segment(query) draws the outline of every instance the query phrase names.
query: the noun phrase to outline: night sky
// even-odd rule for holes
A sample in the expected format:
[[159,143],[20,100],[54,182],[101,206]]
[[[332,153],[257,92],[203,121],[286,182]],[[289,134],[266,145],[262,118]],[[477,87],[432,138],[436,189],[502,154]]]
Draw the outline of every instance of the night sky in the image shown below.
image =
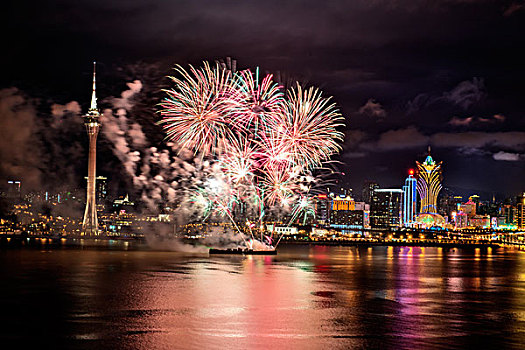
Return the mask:
[[[0,179],[22,178],[26,190],[51,187],[68,182],[79,184],[87,167],[87,140],[79,113],[87,110],[90,97],[91,61],[98,61],[98,92],[102,109],[126,105],[128,118],[140,124],[148,136],[149,145],[162,142],[161,130],[152,123],[159,118],[154,112],[171,66],[176,63],[184,65],[233,57],[240,68],[257,67],[283,77],[318,86],[328,95],[333,96],[347,120],[346,140],[338,168],[345,173],[342,180],[359,192],[364,180],[377,180],[382,187],[401,187],[408,169],[424,159],[429,144],[435,159],[444,163],[444,185],[464,195],[480,193],[487,198],[494,192],[498,197],[515,195],[525,189],[525,35],[525,1],[460,0],[338,1],[143,1],[133,0],[25,1],[9,2],[0,15],[4,33],[1,58],[0,125],[2,132],[0,143]],[[112,177],[113,191],[123,193],[129,185],[122,170],[109,142],[101,131],[99,153],[99,173]],[[133,90],[133,99],[120,94]]]

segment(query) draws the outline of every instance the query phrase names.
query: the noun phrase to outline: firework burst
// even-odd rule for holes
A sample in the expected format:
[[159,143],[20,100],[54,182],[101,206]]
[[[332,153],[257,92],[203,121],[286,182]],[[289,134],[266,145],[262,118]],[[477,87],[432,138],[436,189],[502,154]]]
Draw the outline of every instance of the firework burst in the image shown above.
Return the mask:
[[343,119],[336,106],[329,98],[324,98],[319,90],[312,87],[305,90],[298,84],[288,91],[288,99],[283,112],[271,121],[269,128],[272,137],[277,138],[285,152],[291,154],[295,163],[306,168],[314,168],[319,166],[334,154],[338,153],[341,148],[340,143],[345,135],[337,129],[343,125]]
[[232,132],[229,126],[228,109],[232,104],[232,100],[237,94],[233,89],[231,83],[232,76],[230,72],[221,68],[217,65],[212,68],[206,61],[202,68],[198,69],[191,66],[189,71],[184,70],[181,66],[176,66],[175,70],[180,77],[169,77],[176,87],[165,91],[168,95],[160,105],[162,108],[159,113],[164,117],[160,123],[164,124],[164,128],[168,139],[184,148],[193,149],[195,153],[210,154],[224,147],[224,141],[232,136]]
[[258,69],[254,72],[247,70],[236,72],[223,66],[204,63],[202,68],[191,67],[188,72],[180,66],[176,66],[177,77],[170,77],[174,85],[160,105],[163,126],[168,138],[180,149],[188,149],[205,157],[212,170],[207,172],[208,178],[198,183],[193,190],[189,202],[194,208],[203,212],[202,220],[216,216],[227,218],[238,231],[248,232],[254,238],[253,231],[263,226],[265,208],[272,212],[291,209],[290,222],[300,220],[303,224],[314,215],[312,193],[318,182],[312,174],[340,150],[343,133],[338,130],[343,124],[343,118],[330,98],[325,98],[319,90],[314,88],[303,89],[299,84],[285,92],[283,88],[273,81],[272,74],[260,79]]
[[[235,98],[229,100],[231,104],[230,114],[233,124],[245,131],[250,130],[257,136],[259,127],[263,127],[267,120],[272,118],[281,113],[284,107],[284,95],[280,86],[273,81],[273,75],[268,75],[260,81],[259,76],[259,69],[257,68],[254,74],[249,70],[242,71],[234,76],[233,83],[237,91]],[[260,126],[261,122],[264,125]]]

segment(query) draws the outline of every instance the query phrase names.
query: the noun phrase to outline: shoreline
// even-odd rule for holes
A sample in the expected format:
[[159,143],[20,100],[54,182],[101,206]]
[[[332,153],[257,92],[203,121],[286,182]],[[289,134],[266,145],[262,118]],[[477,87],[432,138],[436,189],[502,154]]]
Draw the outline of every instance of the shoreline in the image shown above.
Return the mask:
[[[162,251],[164,249],[156,249],[149,246],[146,239],[142,238],[123,238],[101,237],[97,238],[65,237],[60,238],[52,237],[45,238],[41,237],[5,237],[0,236],[0,248],[55,248],[59,249],[70,248],[97,248],[115,250],[139,250]],[[523,244],[506,242],[490,242],[490,241],[471,243],[466,243],[454,241],[449,242],[419,241],[339,241],[324,240],[320,241],[283,241],[278,245],[301,246],[299,245],[322,246],[336,246],[373,247],[378,246],[397,247],[431,247],[454,248],[472,248],[525,247]],[[180,239],[181,243],[195,246],[199,244],[198,240],[188,239]]]

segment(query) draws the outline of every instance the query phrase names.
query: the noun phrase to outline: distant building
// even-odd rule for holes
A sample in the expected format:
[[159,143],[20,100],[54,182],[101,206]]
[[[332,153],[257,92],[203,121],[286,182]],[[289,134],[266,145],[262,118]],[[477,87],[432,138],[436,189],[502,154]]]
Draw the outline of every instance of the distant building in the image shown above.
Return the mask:
[[298,228],[296,227],[291,227],[277,226],[270,224],[268,225],[267,226],[267,230],[273,234],[278,236],[285,235],[294,235],[298,233]]
[[497,217],[499,214],[500,208],[500,204],[495,202],[491,202],[485,201],[477,204],[476,210],[477,214],[484,215],[488,215],[492,217]]
[[468,217],[466,213],[462,212],[458,212],[455,216],[455,226],[457,229],[461,229],[464,228],[468,226]]
[[21,197],[21,181],[17,180],[11,180],[7,181],[7,197],[13,199],[20,199]]
[[520,196],[518,197],[516,209],[517,213],[517,225],[518,229],[525,229],[525,192]]
[[477,204],[481,203],[480,202],[480,196],[475,194],[469,197],[469,201],[471,201]]
[[469,198],[469,201],[463,204],[460,204],[458,210],[466,214],[468,217],[472,217],[476,215],[476,203],[471,200],[471,198]]
[[364,184],[362,192],[362,198],[365,203],[371,204],[374,190],[379,188],[379,186],[376,182],[368,181]]
[[321,226],[325,226],[329,224],[329,218],[330,212],[329,208],[331,199],[329,198],[327,194],[320,194],[314,198],[316,224]]
[[401,222],[401,212],[402,206],[403,190],[399,189],[375,189],[372,197],[372,201],[370,205],[370,223],[372,227],[393,227],[400,226]]
[[410,169],[408,178],[405,180],[405,184],[403,187],[403,192],[402,215],[402,224],[405,226],[411,226],[414,221],[416,213],[417,199],[417,182],[413,175],[414,175],[414,170]]
[[490,216],[486,215],[474,215],[473,217],[469,218],[469,226],[475,227],[478,228],[490,228]]
[[[457,211],[457,200],[452,191],[448,188],[444,187],[441,191],[438,197],[438,213],[445,217],[450,218],[452,212]],[[463,202],[461,200],[459,203]]]
[[518,212],[516,207],[510,204],[506,204],[502,206],[501,211],[502,216],[505,218],[505,224],[511,226],[516,226],[517,228],[517,222]]
[[355,202],[351,197],[342,195],[340,196],[336,196],[332,198],[330,214],[330,227],[340,229],[344,232],[348,230],[369,228],[369,205],[363,202]]
[[423,163],[416,162],[417,166],[417,189],[419,193],[421,201],[420,208],[420,213],[437,213],[437,197],[442,187],[441,183],[442,179],[442,170],[441,168],[442,162],[436,163],[433,159],[430,153],[430,146],[428,150],[428,155]]
[[125,197],[118,197],[120,198],[114,200],[113,203],[113,208],[115,211],[128,210],[132,209],[134,206],[134,202],[130,201],[129,196],[127,193]]
[[102,203],[106,201],[107,197],[107,177],[101,176],[97,176],[96,179],[96,193],[97,201],[98,203]]
[[[98,211],[106,209],[105,208],[105,204],[107,197],[107,177],[101,176],[97,176],[95,179],[95,184],[96,190],[95,188],[96,207]],[[89,177],[85,177],[85,179],[89,181]]]

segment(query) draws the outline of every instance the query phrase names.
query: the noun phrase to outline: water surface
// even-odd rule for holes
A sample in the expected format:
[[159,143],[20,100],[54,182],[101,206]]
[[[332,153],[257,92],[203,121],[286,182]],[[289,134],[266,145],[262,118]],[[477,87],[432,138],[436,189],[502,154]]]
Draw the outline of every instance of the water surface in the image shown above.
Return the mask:
[[163,349],[184,348],[219,349],[231,348],[252,349],[334,349],[357,348],[406,349],[425,348],[525,348],[525,253],[510,249],[462,249],[403,247],[375,247],[371,248],[304,246],[281,246],[277,256],[224,256],[190,255],[172,252],[57,249],[22,249],[0,250],[0,336],[3,344],[76,349]]

